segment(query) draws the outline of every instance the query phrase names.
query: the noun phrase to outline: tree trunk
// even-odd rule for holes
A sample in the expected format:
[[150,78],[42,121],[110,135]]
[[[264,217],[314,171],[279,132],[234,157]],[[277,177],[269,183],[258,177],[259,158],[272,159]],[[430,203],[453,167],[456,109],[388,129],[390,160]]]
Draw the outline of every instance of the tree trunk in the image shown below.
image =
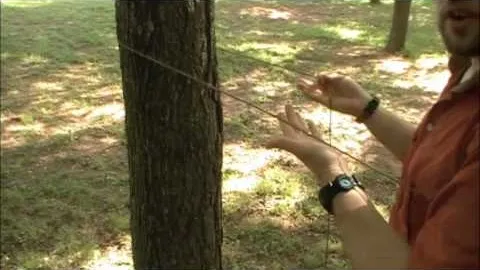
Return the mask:
[[[221,178],[223,131],[223,118],[219,93],[205,87],[126,50],[120,46],[120,55],[126,116],[126,130],[129,163],[132,248],[135,269],[221,269],[221,246],[222,238],[221,215]],[[116,1],[117,38],[119,42],[205,81],[217,87],[217,65],[214,28],[214,0],[184,0],[180,1]]]
[[409,22],[409,18],[411,6],[411,0],[396,0],[395,3],[391,29],[388,42],[386,47],[386,51],[392,53],[397,52],[403,49],[405,45]]

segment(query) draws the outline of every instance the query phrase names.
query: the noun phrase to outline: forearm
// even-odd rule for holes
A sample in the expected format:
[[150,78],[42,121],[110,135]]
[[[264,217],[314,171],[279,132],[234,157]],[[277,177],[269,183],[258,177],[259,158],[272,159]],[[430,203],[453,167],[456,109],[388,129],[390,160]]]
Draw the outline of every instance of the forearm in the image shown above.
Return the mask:
[[412,124],[405,121],[381,107],[379,107],[377,111],[368,119],[365,122],[365,124],[374,136],[401,161],[403,160],[412,141],[416,127]]
[[365,193],[358,188],[350,192],[337,195],[333,202],[333,206],[336,224],[343,240],[343,246],[347,255],[351,260],[354,269],[406,269],[407,265],[409,248],[406,242],[398,236],[382,217],[369,201]]

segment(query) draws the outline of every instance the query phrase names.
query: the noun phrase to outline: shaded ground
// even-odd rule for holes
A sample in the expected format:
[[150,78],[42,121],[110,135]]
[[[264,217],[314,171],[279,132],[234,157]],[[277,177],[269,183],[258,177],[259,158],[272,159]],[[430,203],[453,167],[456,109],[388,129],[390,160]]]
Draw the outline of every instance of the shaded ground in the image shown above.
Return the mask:
[[[128,229],[128,187],[123,125],[123,110],[112,1],[77,1],[67,0],[27,2],[2,0],[1,58],[2,62],[1,87],[1,269],[54,269],[78,268],[89,269],[131,269]],[[373,7],[362,1],[237,1],[219,0],[216,20],[219,54],[219,68],[223,89],[277,114],[287,102],[300,109],[301,114],[326,128],[330,112],[308,101],[295,90],[294,83],[298,75],[242,56],[246,56],[308,73],[328,71],[352,76],[372,93],[381,97],[383,104],[413,122],[417,122],[436,98],[449,73],[445,70],[446,58],[439,37],[435,35],[431,6],[426,2],[414,3],[408,46],[405,51],[397,55],[386,55],[381,50],[390,25],[391,3]],[[326,214],[318,204],[315,187],[310,175],[293,157],[277,151],[266,151],[261,145],[267,137],[278,132],[277,122],[273,119],[224,96],[225,125],[224,194],[224,260],[226,269],[263,269],[318,268],[324,265],[325,242],[327,237]],[[332,138],[334,145],[391,174],[399,176],[400,166],[386,150],[373,139],[365,128],[348,117],[333,113]],[[380,210],[387,217],[396,186],[385,181],[383,177],[350,160],[349,167],[359,173]],[[328,266],[334,268],[348,268],[336,231],[331,227]]]

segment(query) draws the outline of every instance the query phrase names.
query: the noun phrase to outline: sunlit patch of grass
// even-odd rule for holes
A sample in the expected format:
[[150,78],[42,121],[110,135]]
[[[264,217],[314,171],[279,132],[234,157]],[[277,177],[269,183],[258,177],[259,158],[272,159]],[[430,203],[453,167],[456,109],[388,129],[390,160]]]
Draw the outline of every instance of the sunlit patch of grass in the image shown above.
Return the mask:
[[45,6],[50,4],[54,1],[52,0],[31,0],[27,1],[17,0],[2,0],[2,5],[4,5],[7,7],[29,8],[33,8]]
[[277,19],[286,20],[290,19],[291,15],[292,14],[288,11],[284,10],[280,10],[273,8],[269,8],[257,7],[256,6],[249,8],[240,10],[240,15],[248,15],[256,17],[259,16],[266,17],[270,19],[276,20]]
[[224,172],[233,172],[238,175],[239,174],[243,175],[254,174],[259,170],[268,164],[269,160],[279,155],[271,151],[267,151],[263,149],[253,148],[248,145],[244,143],[233,143],[231,144],[226,144],[224,147],[224,167],[223,165]]
[[262,180],[260,184],[257,187],[255,191],[258,196],[267,197],[278,197],[282,199],[289,200],[295,199],[302,198],[303,194],[302,189],[302,176],[289,170],[286,170],[280,167],[276,166],[270,166],[261,172]]
[[248,52],[256,58],[260,60],[266,61],[273,64],[286,62],[293,60],[296,54],[303,49],[302,46],[281,42],[269,43],[250,42],[246,42],[229,48],[240,53],[244,53]]
[[332,27],[327,27],[326,29],[337,33],[337,35],[343,39],[350,40],[354,41],[355,40],[359,38],[363,33],[363,31],[354,29],[347,28],[340,26],[334,26]]
[[377,65],[377,70],[390,73],[397,74],[401,74],[406,73],[411,66],[412,64],[408,61],[406,61],[402,59],[398,59],[392,58],[394,59],[382,59]]
[[120,238],[116,244],[116,245],[108,247],[103,250],[97,249],[92,252],[93,254],[87,263],[82,266],[82,269],[95,270],[107,270],[111,269],[120,270],[134,270],[131,254],[131,240],[130,236],[125,236]]

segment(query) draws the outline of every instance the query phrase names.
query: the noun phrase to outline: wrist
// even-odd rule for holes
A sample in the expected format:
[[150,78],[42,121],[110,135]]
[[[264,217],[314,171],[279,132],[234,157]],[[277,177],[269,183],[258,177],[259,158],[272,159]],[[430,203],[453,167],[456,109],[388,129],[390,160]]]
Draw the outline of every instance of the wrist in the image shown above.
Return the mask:
[[355,108],[354,114],[350,115],[352,116],[356,119],[357,119],[362,116],[363,113],[369,102],[372,98],[373,97],[369,96],[367,97],[362,98],[358,100],[357,100]]
[[344,194],[348,194],[354,192],[357,188],[364,189],[363,185],[361,184],[355,176],[349,176],[345,174],[338,175],[327,184],[320,188],[318,195],[321,204],[328,213],[336,215],[337,214],[334,208],[334,200],[339,196]]
[[334,181],[336,177],[342,174],[346,174],[345,170],[344,170],[339,166],[333,166],[328,169],[321,175],[317,175],[317,184],[320,186],[318,187],[322,187],[328,184],[329,182]]
[[368,197],[364,191],[360,187],[355,187],[355,188],[345,193],[341,193],[334,197],[332,204],[333,204],[333,209],[335,216],[340,217],[344,215],[354,211],[360,208],[368,206]]
[[359,115],[357,115],[356,120],[357,123],[364,123],[370,119],[376,112],[378,109],[380,104],[380,100],[376,97],[372,97],[374,98],[371,98],[362,105],[363,106]]

